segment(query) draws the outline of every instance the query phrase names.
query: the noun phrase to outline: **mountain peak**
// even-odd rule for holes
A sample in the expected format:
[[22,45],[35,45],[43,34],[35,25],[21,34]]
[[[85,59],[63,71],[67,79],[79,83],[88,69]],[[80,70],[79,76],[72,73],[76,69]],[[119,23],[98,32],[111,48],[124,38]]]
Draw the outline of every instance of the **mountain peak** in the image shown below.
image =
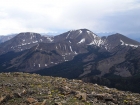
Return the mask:
[[71,30],[67,32],[60,35],[54,37],[54,42],[56,42],[66,40],[76,40],[74,41],[78,44],[87,44],[85,45],[90,44],[92,44],[90,43],[97,45],[98,42],[96,41],[100,39],[100,37],[95,34],[91,31],[87,29],[79,29],[77,30]]
[[38,43],[42,42],[47,43],[53,42],[51,41],[53,40],[49,37],[45,37],[40,35],[41,34],[30,32],[23,32],[21,33],[20,33],[13,38],[9,40],[8,41],[1,44],[0,46],[5,46],[1,48],[3,49],[1,50],[4,50],[4,52],[0,52],[0,54],[3,53],[10,52],[8,51],[13,51],[17,52],[22,51],[28,49],[29,49],[34,46]]
[[37,36],[42,36],[38,33],[30,32],[22,32],[17,35],[18,36],[22,37],[20,36],[25,37],[26,36],[27,37],[34,36],[32,37]]
[[111,35],[107,38],[111,38],[113,40],[117,40],[121,42],[123,41],[123,43],[134,45],[140,45],[140,43],[136,41],[125,36],[119,33],[117,33],[112,35]]

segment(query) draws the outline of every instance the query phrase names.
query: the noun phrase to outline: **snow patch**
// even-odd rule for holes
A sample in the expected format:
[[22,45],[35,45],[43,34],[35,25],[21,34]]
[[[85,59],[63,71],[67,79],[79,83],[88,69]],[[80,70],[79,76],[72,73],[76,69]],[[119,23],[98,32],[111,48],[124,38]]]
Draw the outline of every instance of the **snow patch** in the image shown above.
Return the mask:
[[71,31],[70,31],[66,38],[66,40],[69,36]]
[[128,44],[124,42],[120,39],[121,45],[129,46],[137,48],[139,45]]
[[92,34],[94,38],[95,38],[98,36],[93,33],[89,31],[87,31],[88,34]]
[[94,38],[98,37],[93,33],[94,34],[92,34]]
[[77,55],[78,53],[75,51],[74,53]]
[[46,38],[51,42],[54,40],[49,37]]
[[[22,45],[18,45],[18,47],[25,46],[23,45],[32,44],[30,43],[22,43]],[[16,45],[16,47],[17,47],[17,46]]]
[[89,44],[87,45],[93,45],[100,46],[104,44],[104,40],[103,42],[101,38],[100,40],[100,37],[96,37],[96,39],[95,39]]
[[79,30],[79,34],[83,33],[81,32],[83,31]]
[[44,40],[40,39],[41,42]]
[[100,39],[99,38],[97,45],[98,46],[102,45],[103,43],[104,42]]
[[39,46],[39,44],[38,44],[35,50],[37,50],[37,49]]
[[70,50],[73,51],[71,46],[70,45]]
[[40,64],[37,65],[40,67]]
[[31,43],[37,43],[39,41],[34,41]]
[[26,45],[26,43],[22,43],[22,47],[24,45]]
[[66,44],[65,46],[65,51],[66,49]]
[[61,47],[60,42],[59,44],[60,49]]
[[121,40],[120,39],[121,45],[125,45],[125,43]]
[[89,34],[92,32],[88,31],[86,32]]
[[80,44],[85,42],[85,38],[83,38],[83,40],[82,38],[80,42],[77,42]]

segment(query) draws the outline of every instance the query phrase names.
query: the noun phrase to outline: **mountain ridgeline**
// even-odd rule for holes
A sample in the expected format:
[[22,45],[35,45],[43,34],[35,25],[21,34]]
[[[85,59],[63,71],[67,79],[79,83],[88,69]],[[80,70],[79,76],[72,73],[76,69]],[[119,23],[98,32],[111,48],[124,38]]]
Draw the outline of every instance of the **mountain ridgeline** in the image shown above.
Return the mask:
[[50,37],[46,36],[42,36],[37,33],[33,33],[29,32],[21,33],[17,35],[11,39],[5,42],[0,44],[0,72],[12,72],[12,71],[36,73],[43,75],[57,76],[73,79],[81,79],[86,82],[97,83],[101,85],[106,85],[110,87],[113,87],[124,90],[129,90],[135,92],[140,92],[140,83],[139,85],[140,77],[140,43],[125,36],[118,33],[108,36],[100,37],[87,29],[80,29],[78,30],[72,30],[56,36]]
[[11,39],[15,36],[17,35],[15,34],[10,34],[12,35],[5,36],[1,35],[3,36],[0,36],[0,43],[2,43]]

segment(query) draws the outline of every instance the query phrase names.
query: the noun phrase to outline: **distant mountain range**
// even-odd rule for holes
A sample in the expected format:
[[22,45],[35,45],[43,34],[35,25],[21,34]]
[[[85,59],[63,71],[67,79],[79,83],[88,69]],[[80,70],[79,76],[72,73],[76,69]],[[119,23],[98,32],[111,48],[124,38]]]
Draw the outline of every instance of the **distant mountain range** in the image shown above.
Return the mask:
[[2,36],[1,34],[0,39],[0,43],[2,43],[13,38],[13,37],[17,35],[15,34],[11,34],[13,35]]
[[[140,42],[140,36],[139,38],[140,33],[132,33],[130,34],[126,34],[126,36],[130,38],[139,42]],[[97,32],[95,33],[99,36],[108,36],[116,33],[114,32]]]
[[134,38],[134,40],[138,41],[139,42],[140,42],[140,38]]
[[95,34],[97,34],[99,36],[107,36],[115,34],[117,32],[95,32]]
[[108,36],[100,37],[91,31],[87,29],[79,29],[77,30],[72,30],[53,37],[43,36],[37,33],[26,32],[24,33],[20,33],[6,42],[0,44],[0,72],[7,72],[18,71],[34,73],[38,73],[44,75],[59,76],[72,79],[82,79],[83,81],[101,84],[102,85],[106,85],[110,87],[115,87],[119,89],[126,90],[130,90],[136,92],[140,92],[140,87],[139,83],[140,77],[140,43],[127,37],[123,35],[118,33]]

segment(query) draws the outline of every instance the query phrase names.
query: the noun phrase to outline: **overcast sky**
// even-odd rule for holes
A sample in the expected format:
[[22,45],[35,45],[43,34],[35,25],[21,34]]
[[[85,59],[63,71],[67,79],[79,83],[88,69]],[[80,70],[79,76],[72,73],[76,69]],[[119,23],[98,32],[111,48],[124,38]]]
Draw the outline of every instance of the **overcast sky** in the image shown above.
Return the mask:
[[73,29],[77,29],[86,28],[94,32],[116,32],[126,34],[135,34],[140,35],[140,0],[0,0],[0,35],[30,31],[31,32],[45,33],[52,32],[64,32]]

